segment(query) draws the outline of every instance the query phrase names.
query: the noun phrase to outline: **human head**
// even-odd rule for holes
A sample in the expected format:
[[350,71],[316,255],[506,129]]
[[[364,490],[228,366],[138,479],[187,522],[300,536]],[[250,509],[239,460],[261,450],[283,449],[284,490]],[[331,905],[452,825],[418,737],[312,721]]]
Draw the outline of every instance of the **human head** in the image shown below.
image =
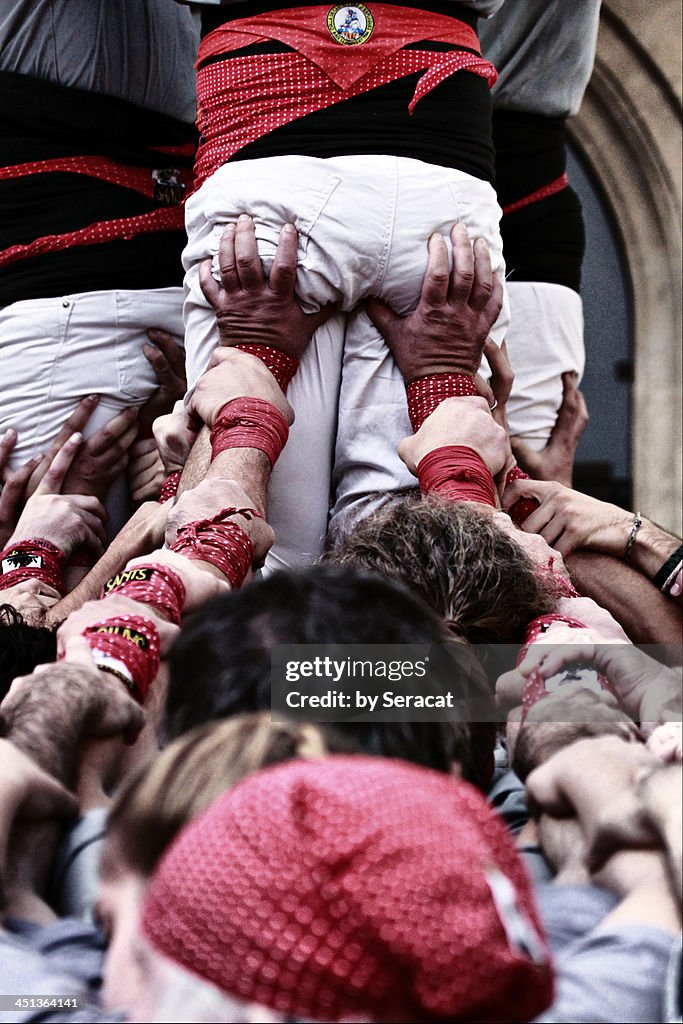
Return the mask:
[[128,1010],[127,1002],[143,981],[134,953],[140,910],[150,877],[165,850],[182,829],[215,799],[250,773],[264,767],[294,758],[321,758],[332,752],[349,750],[348,742],[335,745],[334,738],[326,740],[315,726],[295,723],[272,723],[268,714],[262,713],[210,724],[196,729],[176,740],[147,766],[126,781],[115,797],[108,816],[105,840],[100,861],[100,884],[97,902],[97,915],[110,940],[104,970],[104,987],[108,1004],[120,1010]]
[[14,678],[30,674],[37,665],[54,661],[56,657],[56,638],[54,632],[46,627],[30,625],[12,604],[1,604],[0,609],[0,702],[5,697]]
[[300,761],[258,772],[219,799],[184,832],[162,859],[148,891],[142,917],[142,935],[153,951],[242,1003],[258,1003],[285,1017],[325,1021],[350,1020],[391,1021],[507,1019],[513,1004],[515,1019],[530,1020],[549,1004],[552,984],[529,879],[505,828],[478,793],[465,783],[413,765],[377,758],[341,756],[315,763]]
[[379,509],[362,519],[349,523],[337,533],[325,557],[326,562],[374,571],[404,584],[416,592],[444,618],[452,632],[474,644],[509,644],[521,642],[528,622],[552,610],[555,599],[548,586],[539,579],[529,558],[514,538],[500,528],[491,513],[471,503],[454,503],[433,495],[424,496],[410,492],[390,497]]
[[[210,601],[184,624],[170,655],[170,678],[165,711],[165,728],[171,738],[199,724],[224,717],[271,708],[271,650],[279,644],[424,644],[440,649],[452,639],[436,614],[405,588],[379,576],[344,567],[320,566],[297,572],[278,572],[243,589]],[[335,730],[349,736],[368,753],[403,758],[443,771],[450,771],[453,760],[459,763],[466,779],[484,785],[494,741],[494,728],[479,730],[480,740],[474,745],[470,740],[471,729],[463,723],[403,722],[399,723],[347,722],[334,725]],[[458,677],[481,710],[481,721],[491,723],[495,718],[491,694],[483,675],[465,647],[460,647],[458,661],[467,662],[467,672]]]

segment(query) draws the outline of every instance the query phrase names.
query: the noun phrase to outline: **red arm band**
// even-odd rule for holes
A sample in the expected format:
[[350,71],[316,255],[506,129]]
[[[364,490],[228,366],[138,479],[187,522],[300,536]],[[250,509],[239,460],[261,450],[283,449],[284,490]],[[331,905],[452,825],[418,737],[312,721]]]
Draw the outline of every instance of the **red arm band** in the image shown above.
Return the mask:
[[464,374],[448,373],[441,373],[420,378],[407,385],[408,410],[413,432],[416,433],[429,415],[445,400],[452,397],[475,397],[477,393],[473,377]]
[[455,502],[460,501],[478,502],[496,508],[496,491],[494,482],[488,467],[478,454],[468,447],[454,445],[441,447],[427,454],[417,466],[418,479],[423,493],[438,493]]

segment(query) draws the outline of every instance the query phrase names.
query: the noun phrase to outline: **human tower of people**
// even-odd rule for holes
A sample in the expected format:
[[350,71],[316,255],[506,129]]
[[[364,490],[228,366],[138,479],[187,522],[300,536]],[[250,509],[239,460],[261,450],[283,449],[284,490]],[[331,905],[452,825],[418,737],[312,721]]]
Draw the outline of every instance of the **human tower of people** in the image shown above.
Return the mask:
[[[577,112],[593,66],[600,1],[478,0],[344,4],[146,0],[9,0],[0,17],[0,191],[7,211],[0,230],[0,353],[3,367],[0,470],[0,1021],[543,1021],[681,1021],[682,542],[643,513],[598,501],[571,488],[574,453],[588,417],[578,386],[585,362],[580,287],[584,239],[580,204],[566,177],[566,119]],[[273,668],[284,644],[308,651],[429,651],[432,683],[452,695],[452,715],[360,715],[273,714]]]

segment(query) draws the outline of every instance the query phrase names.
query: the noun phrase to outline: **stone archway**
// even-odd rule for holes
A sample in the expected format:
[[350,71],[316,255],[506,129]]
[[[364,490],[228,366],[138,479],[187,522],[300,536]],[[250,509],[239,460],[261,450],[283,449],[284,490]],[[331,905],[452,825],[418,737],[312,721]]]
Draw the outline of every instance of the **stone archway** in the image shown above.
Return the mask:
[[[668,528],[681,532],[681,464],[683,408],[681,375],[682,289],[681,196],[681,94],[679,73],[680,3],[663,3],[657,6],[632,0],[614,0],[603,5],[595,68],[579,115],[569,123],[571,136],[602,190],[621,241],[632,292],[635,371],[633,390],[632,468],[635,506]],[[645,45],[641,24],[657,39],[660,49],[670,39],[671,47],[658,53]]]

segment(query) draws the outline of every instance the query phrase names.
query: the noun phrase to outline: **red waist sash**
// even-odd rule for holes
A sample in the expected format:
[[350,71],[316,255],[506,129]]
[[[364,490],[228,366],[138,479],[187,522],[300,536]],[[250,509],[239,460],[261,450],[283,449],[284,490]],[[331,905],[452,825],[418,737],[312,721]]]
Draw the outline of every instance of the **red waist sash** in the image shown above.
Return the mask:
[[[197,186],[240,149],[281,125],[419,71],[424,71],[408,108],[410,113],[421,98],[452,74],[465,70],[485,78],[491,87],[498,75],[492,65],[481,56],[477,34],[466,24],[454,18],[387,4],[372,4],[370,8],[360,5],[318,6],[275,12],[229,22],[208,35],[199,47],[197,84],[198,124],[202,140],[195,169]],[[293,53],[248,55],[201,66],[210,57],[233,52],[245,46],[274,40],[292,47]],[[348,9],[358,12],[364,21],[357,26],[365,30],[355,41],[345,38],[334,22],[335,11],[341,28]],[[445,52],[402,49],[424,39],[477,51],[456,50]]]

